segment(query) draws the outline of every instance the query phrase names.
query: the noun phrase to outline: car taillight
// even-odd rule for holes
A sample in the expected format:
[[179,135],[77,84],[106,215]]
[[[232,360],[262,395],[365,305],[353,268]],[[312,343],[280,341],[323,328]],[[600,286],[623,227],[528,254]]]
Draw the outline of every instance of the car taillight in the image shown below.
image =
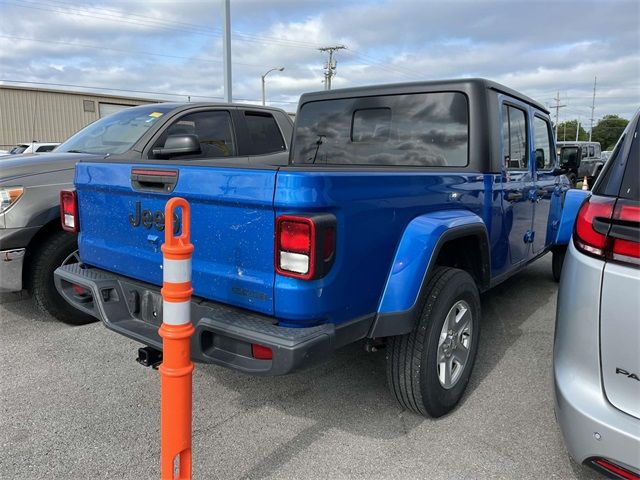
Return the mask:
[[620,199],[592,196],[585,201],[578,212],[573,238],[577,249],[592,256],[634,264],[640,264],[640,205],[636,202]]
[[611,255],[613,260],[636,264],[640,264],[640,203],[622,199],[618,199],[614,211],[611,228],[609,234],[612,239]]
[[276,223],[275,267],[277,273],[286,276],[307,280],[320,278],[328,272],[332,265],[335,255],[335,216],[328,214],[320,214],[307,216],[283,215],[277,218]]
[[67,231],[74,232],[79,232],[79,230],[77,196],[75,190],[62,190],[60,193],[60,211],[62,228]]

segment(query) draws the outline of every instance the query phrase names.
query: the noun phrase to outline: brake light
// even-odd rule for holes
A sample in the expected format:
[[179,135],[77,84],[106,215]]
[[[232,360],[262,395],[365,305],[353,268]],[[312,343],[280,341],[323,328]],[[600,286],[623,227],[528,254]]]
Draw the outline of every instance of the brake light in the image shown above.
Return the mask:
[[640,264],[640,205],[619,198],[614,209],[613,222],[610,232],[613,242],[612,249],[612,259],[631,263]]
[[276,223],[275,267],[278,274],[304,280],[320,278],[328,272],[333,262],[335,251],[335,216],[327,214],[318,214],[310,216],[304,216],[284,215],[277,218]]
[[592,256],[634,264],[640,264],[640,207],[637,203],[622,199],[592,196],[585,201],[579,211],[576,221],[573,239],[577,249]]
[[62,228],[67,231],[74,232],[79,232],[79,230],[77,196],[75,190],[62,190],[60,193],[60,212]]

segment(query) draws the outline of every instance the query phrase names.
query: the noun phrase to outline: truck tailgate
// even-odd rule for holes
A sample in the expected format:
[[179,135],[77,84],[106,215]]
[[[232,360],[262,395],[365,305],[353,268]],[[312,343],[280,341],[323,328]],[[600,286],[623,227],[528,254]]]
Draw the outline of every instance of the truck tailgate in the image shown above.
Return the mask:
[[[185,197],[191,205],[191,238],[195,248],[192,267],[194,295],[273,315],[274,255],[274,221],[273,198],[277,168],[247,169],[190,165],[150,165],[138,166],[122,163],[78,163],[76,170],[76,182],[80,219],[79,250],[84,263],[139,280],[162,285],[162,256],[160,247],[164,240],[164,233],[153,220],[162,212],[168,199],[173,196]],[[146,170],[177,171],[177,182],[172,192],[141,190],[139,185],[132,180],[132,171],[137,168]]]

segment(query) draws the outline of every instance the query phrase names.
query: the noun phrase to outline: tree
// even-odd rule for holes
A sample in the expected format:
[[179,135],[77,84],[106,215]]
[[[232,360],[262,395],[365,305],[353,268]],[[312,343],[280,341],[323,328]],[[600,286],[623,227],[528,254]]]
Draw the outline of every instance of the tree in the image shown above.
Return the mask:
[[[558,137],[555,141],[576,141],[576,129],[578,122],[577,120],[570,120],[558,124]],[[588,134],[585,130],[581,123],[579,130],[579,136],[578,140],[583,141],[588,140]]]
[[592,141],[600,142],[602,150],[612,150],[621,135],[629,122],[629,121],[616,115],[605,115],[593,128],[592,137]]

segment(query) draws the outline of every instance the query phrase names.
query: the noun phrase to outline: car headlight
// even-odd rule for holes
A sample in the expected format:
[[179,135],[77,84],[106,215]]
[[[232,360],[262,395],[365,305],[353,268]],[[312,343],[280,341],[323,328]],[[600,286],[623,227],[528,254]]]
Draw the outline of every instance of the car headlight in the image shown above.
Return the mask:
[[6,211],[20,199],[24,192],[24,187],[0,187],[0,213],[4,213]]

